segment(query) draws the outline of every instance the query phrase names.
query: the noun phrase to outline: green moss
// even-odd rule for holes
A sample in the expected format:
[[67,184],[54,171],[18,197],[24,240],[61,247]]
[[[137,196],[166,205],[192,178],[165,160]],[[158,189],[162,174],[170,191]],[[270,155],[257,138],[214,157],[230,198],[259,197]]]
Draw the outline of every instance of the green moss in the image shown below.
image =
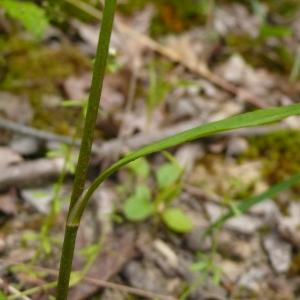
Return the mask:
[[[299,154],[300,144],[300,131],[289,131],[284,130],[261,136],[253,137],[249,139],[250,145],[248,152],[243,157],[247,159],[263,159],[263,174],[271,184],[278,182],[295,173],[300,171],[300,158]],[[300,185],[296,187],[298,191]]]
[[6,41],[6,45],[5,48],[0,50],[5,52],[6,73],[3,75],[3,79],[0,84],[1,89],[16,91],[20,90],[21,91],[32,89],[42,89],[44,93],[56,92],[59,88],[60,82],[69,76],[90,68],[90,63],[89,59],[81,54],[78,50],[66,45],[51,48],[48,46],[41,46],[32,41],[28,41],[20,39],[17,37],[12,37]]
[[265,0],[264,2],[266,3],[271,13],[275,13],[282,16],[283,17],[289,18],[290,17],[294,17],[297,13],[298,8],[299,10],[300,5],[299,0],[285,0],[281,1],[275,0]]
[[62,82],[70,76],[78,74],[91,68],[91,63],[89,58],[85,56],[78,50],[66,44],[51,48],[47,45],[41,45],[33,41],[21,39],[17,35],[0,41],[0,52],[2,55],[2,61],[0,58],[1,73],[0,90],[5,90],[27,96],[32,105],[34,112],[33,126],[57,132],[63,134],[69,134],[72,126],[78,121],[79,112],[78,108],[68,108],[57,106],[50,108],[45,108],[43,101],[44,96],[52,96],[61,98],[61,90]]
[[[273,14],[279,15],[286,18],[293,17],[297,14],[297,9],[299,9],[300,4],[299,0],[279,0],[281,1],[275,0],[265,0],[261,1],[257,1],[258,3],[263,5],[267,7],[269,14]],[[250,9],[248,10],[253,10],[254,2],[255,1],[243,0],[225,0],[222,2],[227,3],[239,3],[244,5],[248,7]]]
[[225,52],[225,58],[232,53],[240,53],[245,59],[248,63],[254,67],[265,68],[269,69],[271,71],[279,73],[285,73],[289,74],[293,65],[294,61],[294,56],[288,48],[283,43],[279,43],[272,46],[267,46],[265,42],[262,38],[257,38],[255,39],[249,36],[232,33],[229,33],[225,38],[225,42],[228,49],[229,50],[227,54]]
[[289,273],[289,275],[294,276],[299,274],[300,270],[300,252],[299,252],[294,255],[290,264]]

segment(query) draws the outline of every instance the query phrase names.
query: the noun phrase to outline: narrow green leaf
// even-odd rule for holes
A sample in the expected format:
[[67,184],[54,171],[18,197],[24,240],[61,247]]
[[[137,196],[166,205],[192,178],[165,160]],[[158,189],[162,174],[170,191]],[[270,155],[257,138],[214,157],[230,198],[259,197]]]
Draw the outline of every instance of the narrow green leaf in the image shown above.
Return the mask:
[[289,188],[296,184],[300,181],[300,172],[290,177],[286,180],[272,186],[267,190],[259,195],[253,196],[241,201],[240,204],[235,207],[235,209],[232,208],[231,210],[224,214],[220,217],[208,228],[206,232],[207,234],[211,233],[215,229],[220,228],[224,223],[236,215],[234,210],[237,210],[240,214],[245,213],[252,207],[261,202],[271,199],[284,190]]
[[167,227],[174,231],[178,233],[185,233],[191,231],[191,230],[193,226],[192,222],[188,215],[185,214],[182,210],[175,208],[169,208],[164,211],[162,215],[163,220]]
[[94,181],[84,194],[80,201],[79,200],[69,216],[69,224],[78,224],[87,203],[98,186],[108,177],[117,171],[123,166],[139,158],[147,155],[165,150],[171,147],[175,146],[204,137],[231,130],[247,127],[252,127],[275,122],[293,115],[300,115],[300,104],[294,104],[292,105],[258,110],[234,116],[218,121],[202,125],[167,138],[160,140],[133,152],[124,157],[102,172]]
[[156,173],[156,177],[159,188],[165,188],[169,186],[174,184],[180,177],[182,172],[181,168],[177,165],[173,163],[168,163],[164,164],[158,169]]
[[136,192],[130,197],[127,200],[124,207],[124,213],[127,219],[134,222],[142,221],[146,219],[150,216],[151,216],[154,211],[154,207],[152,202],[151,201],[151,197],[150,190],[145,186],[141,186],[137,187]]

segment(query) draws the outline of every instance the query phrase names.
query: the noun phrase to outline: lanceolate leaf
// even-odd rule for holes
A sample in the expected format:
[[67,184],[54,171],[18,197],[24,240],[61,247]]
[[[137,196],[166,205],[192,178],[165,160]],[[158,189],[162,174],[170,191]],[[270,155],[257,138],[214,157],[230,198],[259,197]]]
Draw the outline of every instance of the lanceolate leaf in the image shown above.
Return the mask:
[[[240,213],[245,213],[252,207],[261,202],[271,199],[284,190],[289,188],[296,184],[300,181],[300,172],[290,177],[286,180],[279,183],[270,187],[269,189],[262,193],[258,195],[250,197],[244,200],[236,207]],[[208,228],[207,233],[208,234],[212,232],[213,230],[218,228],[222,226],[226,221],[235,216],[235,213],[233,209],[232,209],[220,217]]]
[[231,130],[247,127],[252,127],[275,122],[293,115],[300,115],[300,104],[294,104],[292,105],[258,110],[234,116],[218,121],[202,125],[156,142],[144,147],[129,154],[115,163],[110,167],[102,172],[91,185],[69,215],[69,224],[79,224],[81,216],[88,201],[97,188],[105,179],[125,165],[139,158],[147,155],[165,150],[171,147],[176,146],[191,141],[204,137]]

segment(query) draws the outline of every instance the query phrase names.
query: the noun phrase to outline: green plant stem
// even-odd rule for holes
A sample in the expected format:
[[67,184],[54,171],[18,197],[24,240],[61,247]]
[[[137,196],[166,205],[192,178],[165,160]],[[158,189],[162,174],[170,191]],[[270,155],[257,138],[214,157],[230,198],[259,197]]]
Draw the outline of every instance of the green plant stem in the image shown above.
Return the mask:
[[78,229],[78,226],[66,226],[63,244],[62,254],[61,258],[59,274],[56,295],[56,300],[66,300],[68,296],[69,282],[72,269],[72,264],[77,233]]
[[[103,12],[102,22],[94,66],[93,75],[89,98],[83,133],[78,161],[76,168],[73,188],[68,216],[76,204],[82,194],[87,174],[87,170],[91,154],[91,150],[95,127],[101,95],[103,83],[106,67],[110,40],[116,6],[116,0],[106,0]],[[62,251],[56,296],[56,300],[66,300],[68,295],[68,291],[74,251],[78,226],[70,226],[67,222],[65,230],[65,234]]]
[[103,17],[96,56],[93,71],[93,77],[89,97],[85,122],[78,161],[75,174],[74,185],[71,197],[70,211],[81,195],[83,191],[86,178],[87,170],[90,158],[96,120],[97,119],[99,104],[101,96],[103,83],[106,67],[111,33],[113,24],[114,15],[116,4],[116,0],[106,0],[103,13]]

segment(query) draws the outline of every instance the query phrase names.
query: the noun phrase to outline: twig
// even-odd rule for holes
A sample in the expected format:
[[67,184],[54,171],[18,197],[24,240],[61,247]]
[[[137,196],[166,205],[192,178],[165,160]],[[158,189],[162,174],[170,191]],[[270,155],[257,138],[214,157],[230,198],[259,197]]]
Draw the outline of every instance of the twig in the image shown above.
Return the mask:
[[[23,162],[8,167],[0,173],[0,190],[12,186],[16,187],[20,187],[39,184],[58,176],[62,170],[64,163],[63,158],[58,158],[54,159],[40,159],[32,161]],[[154,132],[149,134],[141,133],[125,139],[117,138],[103,143],[99,145],[94,144],[93,151],[100,159],[96,159],[96,162],[105,157],[110,157],[113,155],[119,156],[125,152],[139,148],[153,142],[191,128],[199,124],[199,120],[193,120]],[[284,122],[279,124],[264,127],[252,128],[246,128],[231,132],[227,132],[220,135],[228,137],[237,136],[242,136],[247,137],[261,135],[283,129],[287,129],[289,128]]]
[[215,195],[208,194],[205,192],[200,188],[187,183],[184,183],[183,186],[183,190],[185,190],[189,195],[194,196],[202,200],[208,201],[213,203],[219,206],[224,206],[221,200],[222,200],[222,198]]
[[71,137],[54,134],[46,131],[37,129],[18,123],[14,122],[2,117],[0,117],[0,128],[20,134],[33,137],[40,140],[57,142],[60,143],[71,145],[75,144],[76,146],[80,145],[79,141],[74,141]]
[[[110,156],[112,152],[119,154],[127,148],[133,150],[152,142],[191,128],[200,125],[201,121],[197,119],[185,122],[163,129],[158,132],[154,132],[149,134],[141,133],[125,139],[124,140],[120,137],[98,144],[94,142],[92,149],[93,153],[100,156]],[[21,134],[34,137],[35,138],[46,141],[51,141],[64,144],[71,145],[78,147],[80,146],[80,141],[67,136],[56,135],[43,130],[37,129],[11,121],[0,117],[0,128],[1,128]],[[257,135],[262,135],[277,130],[289,128],[285,123],[282,123],[277,125],[242,129],[232,132],[227,132],[220,135],[225,136],[243,136],[245,137]]]
[[[222,78],[211,72],[206,65],[202,64],[196,64],[192,63],[187,59],[183,57],[174,49],[161,44],[153,39],[143,34],[138,32],[123,22],[119,19],[116,19],[115,24],[118,31],[125,34],[133,38],[146,47],[176,63],[178,63],[182,65],[190,71],[206,79],[211,82],[215,85],[235,96],[241,97],[248,103],[257,107],[263,108],[267,105],[254,95],[245,89],[238,87]],[[71,4],[78,7],[97,20],[101,19],[101,15],[98,10],[94,8],[80,0],[64,0]]]
[[[178,299],[172,296],[164,295],[136,288],[130,287],[125,285],[114,283],[109,281],[101,280],[91,277],[87,277],[89,276],[83,278],[83,282],[85,282],[89,284],[95,285],[99,287],[108,288],[118,290],[126,293],[135,295],[143,297],[149,299],[173,300],[178,300]],[[45,273],[47,273],[54,276],[57,276],[58,272],[57,270],[41,267],[35,266],[31,267],[37,271],[47,272]],[[0,259],[1,262],[4,263],[11,265],[18,265],[19,263],[20,262],[8,261],[4,259]],[[28,298],[27,298],[26,300],[32,300]],[[22,292],[17,291],[20,293]],[[1,285],[1,280],[0,283]]]
[[[188,121],[178,124],[150,133],[140,133],[126,139],[122,139],[120,138],[111,140],[102,144],[95,146],[95,153],[99,154],[100,157],[107,156],[111,155],[112,153],[121,155],[120,154],[127,150],[134,150],[151,143],[176,134],[185,130],[201,125],[203,122],[197,119],[193,119],[195,120]],[[287,129],[289,128],[287,124],[283,122],[283,123],[261,127],[240,129],[235,131],[222,133],[216,136],[224,136],[229,137],[238,136],[242,136],[246,137],[262,135],[283,129]]]
[[179,63],[190,71],[206,79],[211,82],[215,85],[224,90],[234,95],[239,97],[243,97],[246,102],[256,107],[263,108],[267,105],[258,98],[252,94],[248,91],[242,88],[240,88],[220,77],[210,71],[206,65],[200,63],[198,64],[191,63],[189,60],[182,56],[174,49],[163,45],[143,34],[136,31],[122,22],[118,18],[116,21],[116,27],[120,32],[124,33],[138,41],[146,47],[176,63]]
[[26,300],[29,299],[27,296],[35,294],[41,291],[45,291],[47,290],[55,287],[57,283],[56,281],[48,283],[38,286],[25,290],[21,292],[18,293],[20,293],[19,295],[17,294],[10,296],[9,296],[7,300],[26,299]]
[[13,295],[14,298],[17,298],[23,300],[31,300],[30,298],[25,295],[23,295],[21,291],[18,290],[9,284],[7,284],[4,280],[0,278],[0,286],[6,287],[8,292]]
[[0,189],[4,189],[12,186],[16,187],[29,186],[33,184],[36,185],[43,183],[48,180],[57,177],[61,172],[63,168],[64,164],[64,158],[56,158],[54,159],[40,159],[32,161],[23,162],[15,165],[10,166],[6,168],[0,172]]
[[152,292],[147,291],[140,289],[134,288],[127,286],[114,283],[97,279],[88,277],[83,280],[86,281],[86,282],[97,286],[114,289],[122,291],[126,293],[135,295],[150,299],[172,300],[176,300],[178,299],[172,296],[163,295]]

